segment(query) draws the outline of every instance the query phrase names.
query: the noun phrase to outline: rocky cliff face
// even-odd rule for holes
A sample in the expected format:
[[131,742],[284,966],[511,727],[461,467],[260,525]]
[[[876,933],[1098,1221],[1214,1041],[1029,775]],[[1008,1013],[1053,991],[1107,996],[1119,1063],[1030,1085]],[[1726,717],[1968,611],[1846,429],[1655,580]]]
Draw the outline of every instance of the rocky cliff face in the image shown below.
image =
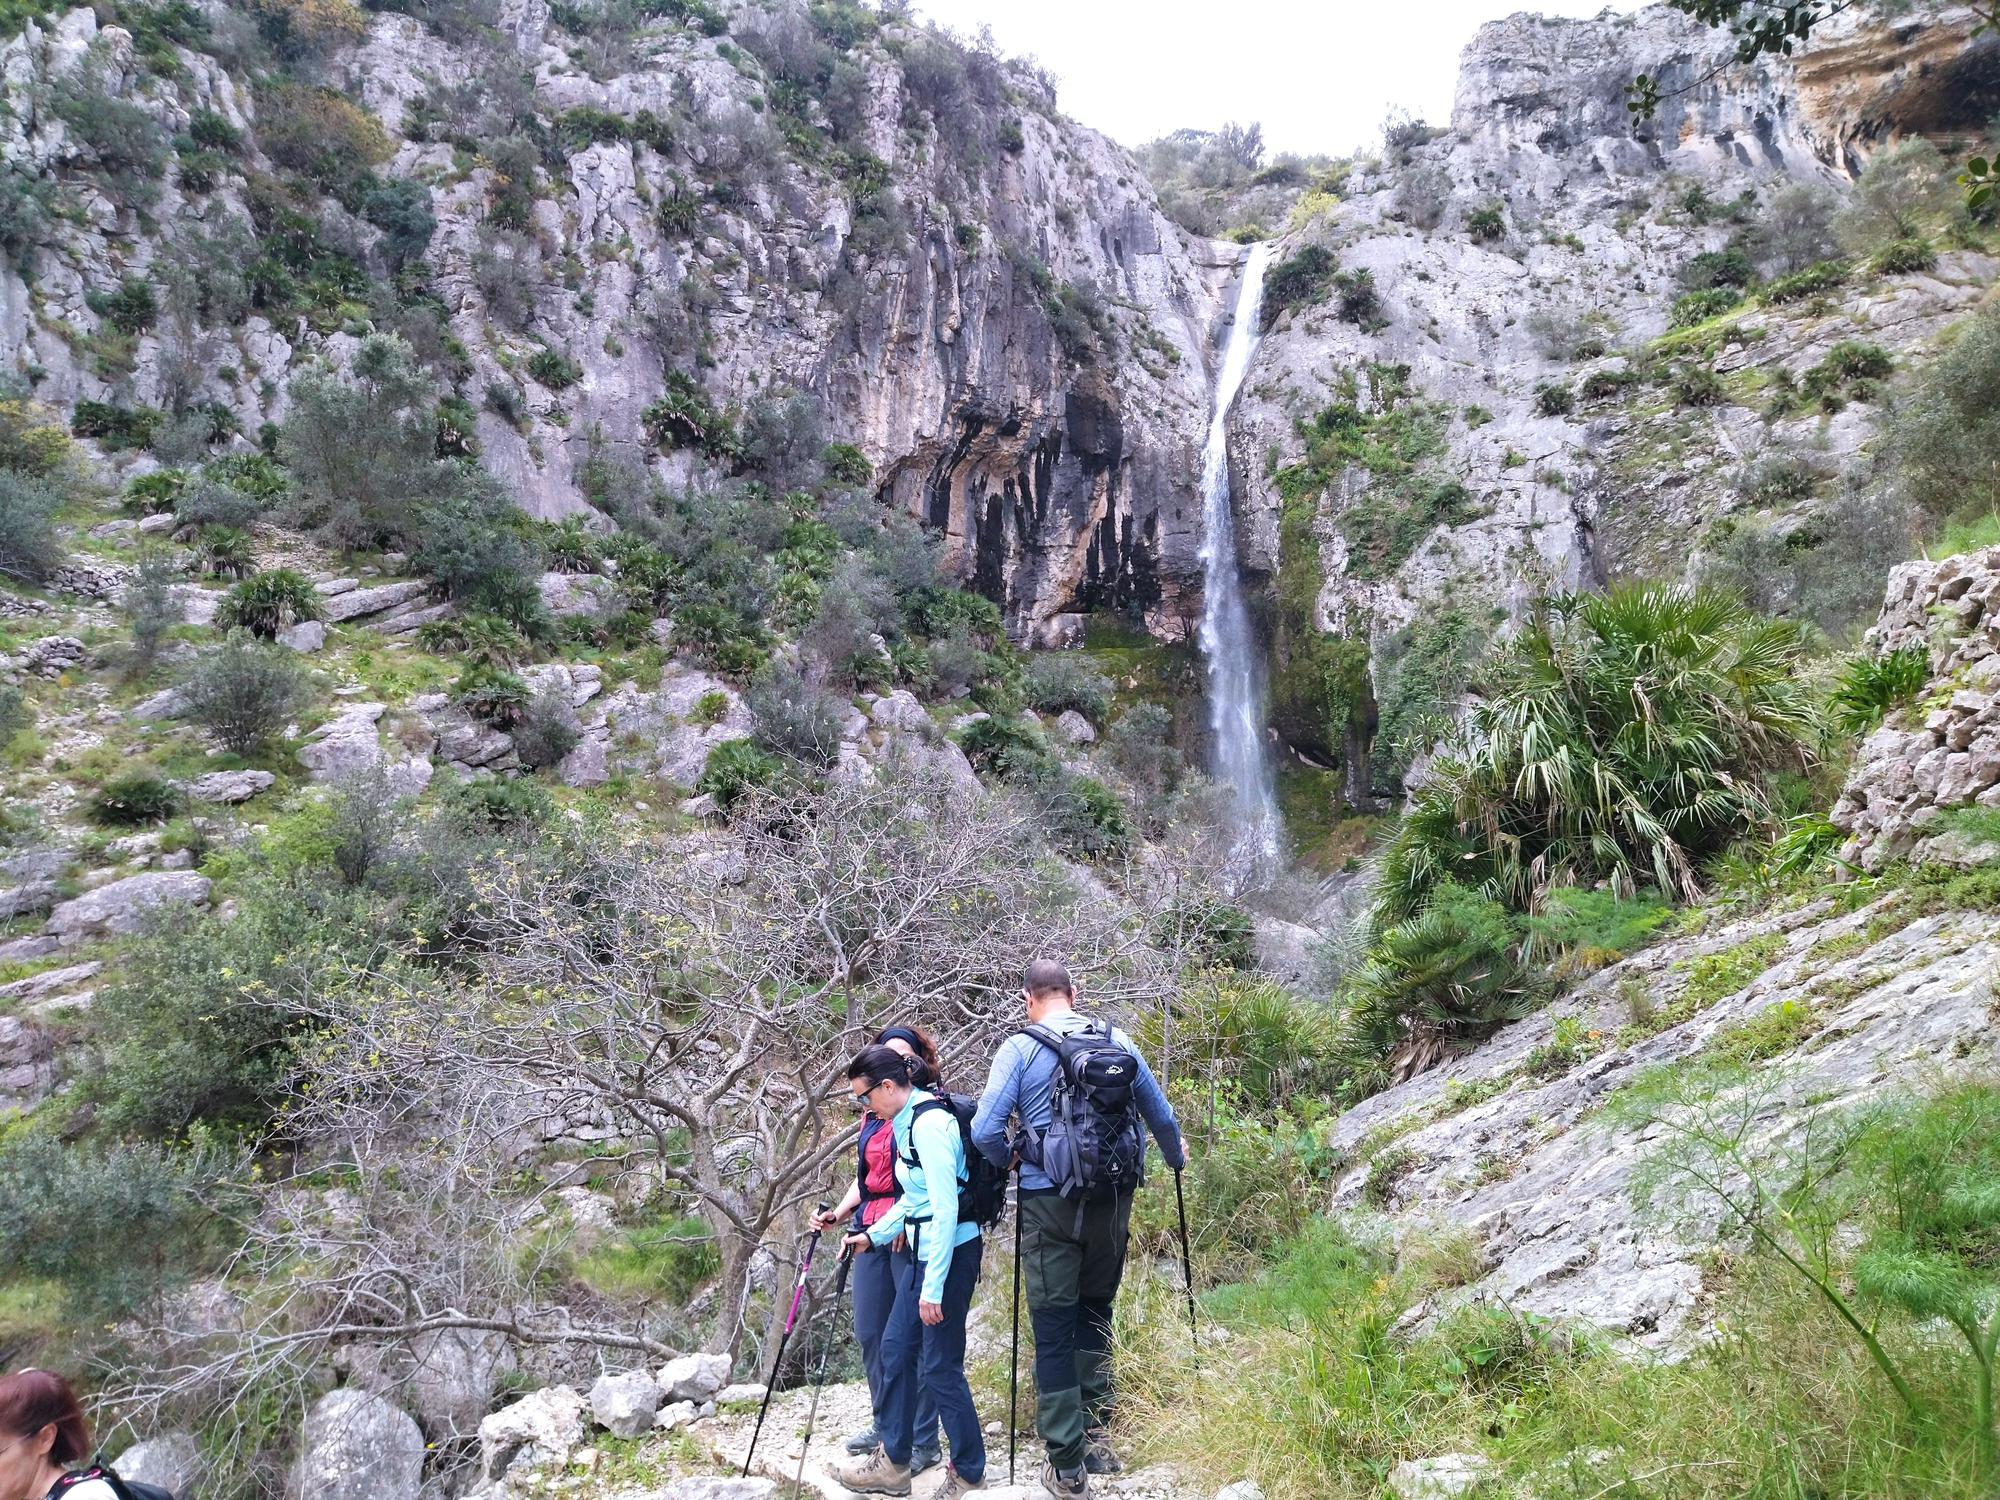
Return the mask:
[[[1286,592],[1316,592],[1315,624],[1369,646],[1375,696],[1394,694],[1396,661],[1448,606],[1476,633],[1492,629],[1545,588],[1593,586],[1615,576],[1700,574],[1715,543],[1739,522],[1795,531],[1874,438],[1880,401],[1776,402],[1844,340],[1871,343],[1900,367],[1983,298],[1997,268],[1991,256],[1943,247],[1929,267],[1835,279],[1818,298],[1744,303],[1721,324],[1675,333],[1669,325],[1694,257],[1726,248],[1788,182],[1842,192],[1873,146],[1958,114],[1992,42],[1968,43],[1970,17],[1956,12],[1895,32],[1851,26],[1791,59],[1736,65],[1727,38],[1664,8],[1574,22],[1520,14],[1485,26],[1465,52],[1451,129],[1430,140],[1413,131],[1347,180],[1340,204],[1285,235],[1278,256],[1326,253],[1317,286],[1278,311],[1232,420],[1244,555]],[[1639,73],[1659,79],[1667,94],[1656,118],[1635,124],[1625,100]],[[1750,477],[1762,461],[1795,463],[1807,476],[1777,502]],[[1339,427],[1410,441],[1384,459],[1339,438]]]
[[[1061,634],[1052,617],[1117,603],[1176,631],[1199,540],[1195,477],[1207,399],[1206,352],[1224,261],[1198,255],[1164,219],[1125,152],[1057,115],[1044,84],[989,57],[976,59],[991,97],[917,109],[899,55],[939,56],[914,28],[893,26],[847,50],[847,89],[835,102],[774,76],[810,31],[803,6],[737,17],[734,39],[690,25],[651,25],[612,66],[581,67],[584,51],[537,0],[507,7],[496,54],[389,14],[324,61],[325,77],[364,103],[387,130],[381,176],[422,184],[437,226],[419,267],[439,301],[459,387],[475,407],[482,459],[536,516],[582,511],[591,457],[653,464],[677,486],[712,482],[720,467],[688,447],[664,456],[643,415],[678,375],[725,415],[775,391],[804,391],[821,402],[828,436],[860,446],[882,495],[944,530],[962,573],[999,601],[1022,636]],[[23,178],[86,178],[100,156],[49,101],[79,84],[184,136],[194,115],[211,110],[243,138],[217,181],[167,169],[143,210],[91,191],[74,222],[51,222],[0,279],[0,319],[13,373],[56,407],[87,400],[176,411],[218,402],[246,435],[284,415],[288,377],[311,360],[348,358],[371,309],[318,319],[177,309],[105,357],[106,316],[92,309],[130,277],[155,281],[192,239],[270,215],[251,199],[273,164],[259,130],[259,101],[247,81],[204,52],[178,46],[170,69],[142,67],[129,34],[81,10],[27,28],[0,51],[10,94],[27,102],[1,125],[0,154]],[[532,197],[509,193],[503,165],[470,149],[501,83],[533,92],[512,107],[546,144]],[[331,199],[311,206],[324,236],[383,274],[383,235]],[[987,113],[970,140],[954,111]]]

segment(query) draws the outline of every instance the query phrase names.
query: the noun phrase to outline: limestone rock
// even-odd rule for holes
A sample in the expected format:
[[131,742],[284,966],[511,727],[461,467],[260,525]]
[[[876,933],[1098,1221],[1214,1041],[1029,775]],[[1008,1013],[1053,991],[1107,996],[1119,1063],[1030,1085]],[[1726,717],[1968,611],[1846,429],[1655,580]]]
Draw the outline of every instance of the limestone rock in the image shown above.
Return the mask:
[[683,1400],[665,1403],[657,1411],[655,1421],[656,1429],[662,1431],[674,1431],[687,1426],[699,1418],[700,1410],[695,1402]]
[[202,1458],[195,1438],[187,1432],[170,1432],[136,1442],[115,1460],[112,1466],[120,1479],[159,1486],[182,1498],[190,1495],[202,1471]]
[[660,1386],[646,1370],[636,1370],[601,1376],[591,1388],[589,1399],[594,1419],[598,1425],[623,1438],[632,1438],[652,1429],[662,1395]]
[[53,1045],[48,1032],[16,1016],[0,1016],[0,1111],[26,1108],[45,1098],[53,1087],[55,1076]]
[[48,912],[55,903],[59,890],[53,881],[42,880],[29,882],[0,890],[0,921],[9,920],[23,916]]
[[417,1335],[410,1341],[408,1390],[414,1409],[431,1435],[448,1439],[476,1436],[502,1378],[516,1368],[514,1349],[504,1335],[491,1330],[441,1329]]
[[254,770],[205,773],[186,783],[187,794],[192,800],[226,805],[241,803],[267,790],[276,780],[272,773]]
[[550,614],[558,618],[601,616],[615,607],[616,585],[612,580],[595,575],[546,572],[538,579],[538,587],[543,604]]
[[187,705],[184,695],[177,688],[169,688],[148,697],[131,706],[127,711],[129,717],[142,722],[146,722],[179,717],[185,713]]
[[415,580],[366,588],[352,587],[350,580],[337,580],[342,586],[329,593],[327,584],[317,585],[323,596],[321,607],[326,621],[339,623],[380,614],[411,602],[426,594],[429,586],[423,581]]
[[208,899],[210,880],[200,875],[185,871],[145,873],[122,878],[55,907],[45,930],[71,943],[92,936],[134,934],[142,929],[148,912],[165,905],[203,905]]
[[87,980],[101,971],[101,963],[89,962],[44,971],[0,986],[0,999],[28,1001],[36,1001]]
[[686,1355],[668,1362],[657,1371],[656,1381],[669,1401],[703,1402],[710,1399],[730,1381],[731,1363],[728,1355],[702,1352]]
[[312,741],[297,752],[297,757],[315,782],[334,784],[382,765],[383,755],[376,726],[387,709],[381,702],[345,705],[333,719],[313,732]]
[[919,701],[908,690],[898,689],[877,700],[870,710],[870,717],[875,726],[881,729],[919,735],[934,733],[934,724]]
[[492,1483],[514,1470],[560,1467],[587,1438],[586,1401],[566,1384],[535,1392],[484,1418],[479,1427],[481,1482]]
[[1215,1500],[1265,1500],[1261,1488],[1253,1480],[1240,1480],[1225,1486],[1216,1493]]
[[293,1468],[288,1487],[289,1500],[415,1500],[420,1492],[425,1452],[423,1436],[414,1419],[381,1397],[358,1389],[341,1388],[322,1396],[305,1416],[300,1455]]
[[1388,1479],[1389,1488],[1402,1500],[1449,1500],[1470,1491],[1482,1481],[1491,1468],[1490,1461],[1477,1454],[1448,1454],[1435,1457],[1402,1461],[1391,1469]]
[[37,934],[0,942],[0,964],[7,964],[27,962],[48,956],[57,951],[61,945],[58,939],[44,934]]
[[53,680],[83,664],[89,654],[86,645],[75,636],[56,635],[41,638],[31,642],[23,649],[20,659],[24,670],[46,680]]
[[1064,743],[1074,747],[1084,747],[1095,743],[1098,737],[1094,728],[1080,712],[1074,709],[1065,709],[1055,720],[1055,730]]
[[278,633],[276,637],[277,643],[294,651],[304,654],[319,652],[324,646],[326,639],[326,625],[320,619],[300,622]]
[[658,1492],[658,1500],[774,1500],[778,1492],[776,1480],[758,1477],[733,1477],[700,1476],[673,1482]]
[[738,1383],[725,1386],[714,1394],[714,1402],[719,1407],[760,1403],[767,1393],[768,1387],[763,1382],[753,1383]]

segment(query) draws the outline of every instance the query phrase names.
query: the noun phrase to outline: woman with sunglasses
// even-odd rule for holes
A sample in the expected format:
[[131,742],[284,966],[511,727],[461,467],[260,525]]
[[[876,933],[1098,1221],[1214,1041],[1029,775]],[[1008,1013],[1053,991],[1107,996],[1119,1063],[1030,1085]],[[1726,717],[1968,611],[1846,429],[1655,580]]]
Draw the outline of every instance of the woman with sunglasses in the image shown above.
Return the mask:
[[72,1474],[89,1466],[91,1449],[89,1426],[76,1396],[66,1381],[48,1372],[30,1369],[0,1378],[0,1500],[43,1500],[60,1492],[64,1500],[118,1500],[112,1483],[91,1473]]
[[980,1269],[982,1245],[978,1223],[960,1215],[960,1191],[969,1167],[959,1121],[948,1103],[912,1082],[908,1060],[887,1045],[864,1048],[848,1066],[849,1090],[859,1102],[894,1131],[896,1176],[902,1195],[871,1228],[848,1236],[843,1244],[862,1261],[891,1249],[897,1238],[908,1236],[911,1263],[899,1270],[881,1354],[883,1391],[877,1413],[883,1446],[835,1468],[835,1478],[859,1493],[899,1496],[911,1494],[910,1466],[917,1392],[922,1387],[935,1399],[950,1446],[950,1464],[935,1500],[950,1500],[983,1489],[986,1449],[964,1369],[966,1321]]
[[[875,1419],[868,1428],[847,1437],[845,1447],[854,1456],[868,1453],[881,1444],[882,1345],[895,1297],[896,1276],[911,1261],[905,1237],[899,1237],[890,1252],[857,1257],[851,1272],[853,1324],[862,1355]],[[893,1129],[863,1107],[855,1181],[836,1209],[812,1218],[813,1227],[824,1230],[846,1220],[852,1233],[869,1229],[889,1212],[901,1192],[894,1171],[895,1147]],[[934,1042],[920,1027],[889,1026],[876,1036],[874,1044],[887,1046],[906,1058],[911,1081],[931,1091],[942,1087],[940,1059]],[[919,1474],[942,1461],[937,1400],[919,1384],[910,1465],[911,1474]]]

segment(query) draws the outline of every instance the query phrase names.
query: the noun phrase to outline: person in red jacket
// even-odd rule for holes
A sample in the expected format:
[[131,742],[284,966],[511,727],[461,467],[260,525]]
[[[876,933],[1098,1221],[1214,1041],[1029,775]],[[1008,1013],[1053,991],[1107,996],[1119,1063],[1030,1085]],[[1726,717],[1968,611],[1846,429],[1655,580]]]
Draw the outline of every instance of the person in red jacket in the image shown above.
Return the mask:
[[[910,1252],[899,1240],[899,1248],[889,1254],[856,1256],[851,1271],[853,1319],[873,1406],[879,1410],[883,1389],[881,1356],[899,1268],[908,1265]],[[899,1192],[895,1177],[893,1132],[880,1120],[865,1112],[858,1145],[856,1181],[836,1209],[813,1218],[815,1226],[825,1230],[844,1220],[854,1232],[873,1226],[891,1209]],[[912,1083],[931,1090],[942,1088],[941,1064],[935,1043],[920,1027],[890,1026],[877,1035],[874,1043],[891,1047],[909,1059]],[[940,1418],[935,1397],[919,1384],[910,1469],[914,1475],[941,1462]],[[879,1421],[847,1437],[847,1452],[864,1455],[880,1444]]]

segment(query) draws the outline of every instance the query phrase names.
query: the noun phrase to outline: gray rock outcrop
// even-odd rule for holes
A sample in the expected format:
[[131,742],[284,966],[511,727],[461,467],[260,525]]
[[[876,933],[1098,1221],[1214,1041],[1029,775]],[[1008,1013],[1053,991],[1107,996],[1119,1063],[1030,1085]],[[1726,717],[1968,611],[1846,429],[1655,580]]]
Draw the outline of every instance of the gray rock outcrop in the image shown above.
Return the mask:
[[1905,563],[1890,574],[1882,616],[1868,637],[1868,646],[1881,656],[1901,651],[1921,651],[1927,656],[1929,677],[1914,706],[1896,711],[1864,741],[1830,819],[1848,837],[1841,858],[1871,872],[1900,857],[1955,862],[1983,842],[1952,831],[1950,813],[1963,807],[2000,808],[2000,547],[1938,561]]
[[617,1437],[632,1438],[652,1429],[662,1398],[660,1385],[647,1370],[603,1374],[593,1385],[588,1396],[594,1421]]
[[136,1442],[114,1461],[113,1468],[121,1479],[160,1486],[180,1497],[189,1495],[201,1476],[203,1467],[199,1446],[191,1433],[170,1432]]
[[479,1425],[480,1479],[485,1485],[501,1481],[512,1472],[561,1467],[586,1440],[588,1403],[569,1386],[556,1386],[533,1393],[485,1417]]
[[731,1361],[725,1354],[697,1352],[669,1361],[656,1371],[656,1382],[668,1401],[706,1402],[730,1381]]
[[133,934],[141,931],[148,914],[158,907],[174,905],[205,905],[212,884],[206,877],[187,871],[147,872],[118,879],[54,907],[45,930],[71,944],[88,937]]
[[412,1418],[382,1397],[357,1389],[342,1388],[319,1398],[305,1418],[300,1454],[291,1473],[287,1491],[290,1500],[416,1500],[421,1488],[425,1451],[423,1435]]

